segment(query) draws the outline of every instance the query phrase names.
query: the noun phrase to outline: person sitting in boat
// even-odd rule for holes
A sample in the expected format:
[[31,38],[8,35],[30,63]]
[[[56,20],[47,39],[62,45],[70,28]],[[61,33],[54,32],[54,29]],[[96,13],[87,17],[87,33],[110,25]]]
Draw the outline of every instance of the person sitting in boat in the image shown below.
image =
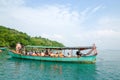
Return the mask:
[[61,51],[58,55],[60,56],[58,57],[64,57],[64,55]]
[[41,52],[41,56],[45,56],[45,53],[43,52]]
[[68,54],[67,57],[72,57],[72,50],[71,50],[66,54]]
[[51,52],[49,52],[49,56],[51,57],[55,57],[55,54]]
[[49,56],[49,51],[47,49],[45,52],[45,56]]
[[71,53],[68,52],[68,57],[71,57],[72,56]]
[[41,52],[38,51],[37,54],[39,56],[41,56]]
[[55,57],[56,57],[60,56],[58,54],[58,51],[55,55]]
[[82,55],[82,54],[79,49],[76,53],[77,57],[83,56]]
[[21,53],[22,45],[18,42],[16,45],[16,51],[17,53]]
[[32,56],[37,56],[37,55],[36,51],[33,51],[32,54]]
[[31,51],[27,52],[27,55],[31,55],[32,57],[33,52],[30,50]]

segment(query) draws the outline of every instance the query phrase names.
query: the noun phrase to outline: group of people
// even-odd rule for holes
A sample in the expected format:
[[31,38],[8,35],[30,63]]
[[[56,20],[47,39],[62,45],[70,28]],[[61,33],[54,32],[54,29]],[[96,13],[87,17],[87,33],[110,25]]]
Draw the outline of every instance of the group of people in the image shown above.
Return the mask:
[[44,53],[44,51],[37,52],[35,51],[31,51],[27,52],[26,56],[27,55],[36,56],[44,56],[57,57],[64,57],[64,54],[61,52],[57,53],[59,52],[55,53],[51,52],[53,51],[48,52],[47,49]]
[[[25,55],[38,56],[44,56],[57,57],[65,57],[63,53],[61,52],[58,53],[58,52],[54,54],[52,51],[46,50],[45,52],[43,51],[39,52],[33,51],[35,52],[31,51],[27,52],[28,51],[22,50],[23,46],[19,43],[17,43],[16,46],[16,53],[20,53]],[[97,52],[95,44],[93,44],[93,46],[91,50],[87,53],[85,54],[81,53],[81,51],[80,50],[76,51],[76,53],[77,57],[89,55],[90,54],[94,51],[95,55],[97,55]],[[69,52],[67,57],[72,57],[72,53],[71,55]]]

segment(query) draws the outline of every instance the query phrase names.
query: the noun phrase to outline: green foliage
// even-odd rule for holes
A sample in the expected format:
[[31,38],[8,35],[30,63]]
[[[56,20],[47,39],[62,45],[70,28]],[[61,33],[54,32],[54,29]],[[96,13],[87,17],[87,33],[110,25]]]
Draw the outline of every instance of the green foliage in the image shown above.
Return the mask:
[[23,44],[24,45],[30,45],[45,46],[57,46],[61,47],[65,46],[61,43],[54,41],[44,38],[40,37],[31,37],[25,33],[17,31],[18,30],[8,28],[3,26],[0,26],[0,46],[4,46],[12,48],[13,47],[15,47],[16,43],[19,42]]
[[32,37],[31,40],[32,40],[31,43],[32,45],[36,45],[49,46],[54,46],[63,47],[64,45],[55,41],[52,41],[48,39],[39,37]]

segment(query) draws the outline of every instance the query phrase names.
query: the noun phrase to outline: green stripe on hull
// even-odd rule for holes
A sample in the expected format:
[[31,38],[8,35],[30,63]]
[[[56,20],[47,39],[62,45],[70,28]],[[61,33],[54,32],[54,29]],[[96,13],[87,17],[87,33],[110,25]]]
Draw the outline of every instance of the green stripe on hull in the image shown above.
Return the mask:
[[14,53],[10,51],[9,50],[9,54],[13,57],[18,58],[31,59],[36,60],[49,61],[54,61],[67,62],[72,62],[85,63],[95,63],[96,60],[96,56],[89,56],[75,57],[62,57],[64,58],[58,57],[48,57],[44,56],[46,57],[38,56],[31,56],[18,54]]
[[8,49],[4,47],[0,47],[0,50],[4,51]]

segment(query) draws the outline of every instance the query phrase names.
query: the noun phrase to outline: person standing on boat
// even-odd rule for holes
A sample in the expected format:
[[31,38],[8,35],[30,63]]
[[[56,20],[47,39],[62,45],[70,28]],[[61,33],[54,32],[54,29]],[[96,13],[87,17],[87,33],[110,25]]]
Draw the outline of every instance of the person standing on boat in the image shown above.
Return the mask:
[[16,45],[16,51],[17,53],[21,53],[22,46],[19,41]]

